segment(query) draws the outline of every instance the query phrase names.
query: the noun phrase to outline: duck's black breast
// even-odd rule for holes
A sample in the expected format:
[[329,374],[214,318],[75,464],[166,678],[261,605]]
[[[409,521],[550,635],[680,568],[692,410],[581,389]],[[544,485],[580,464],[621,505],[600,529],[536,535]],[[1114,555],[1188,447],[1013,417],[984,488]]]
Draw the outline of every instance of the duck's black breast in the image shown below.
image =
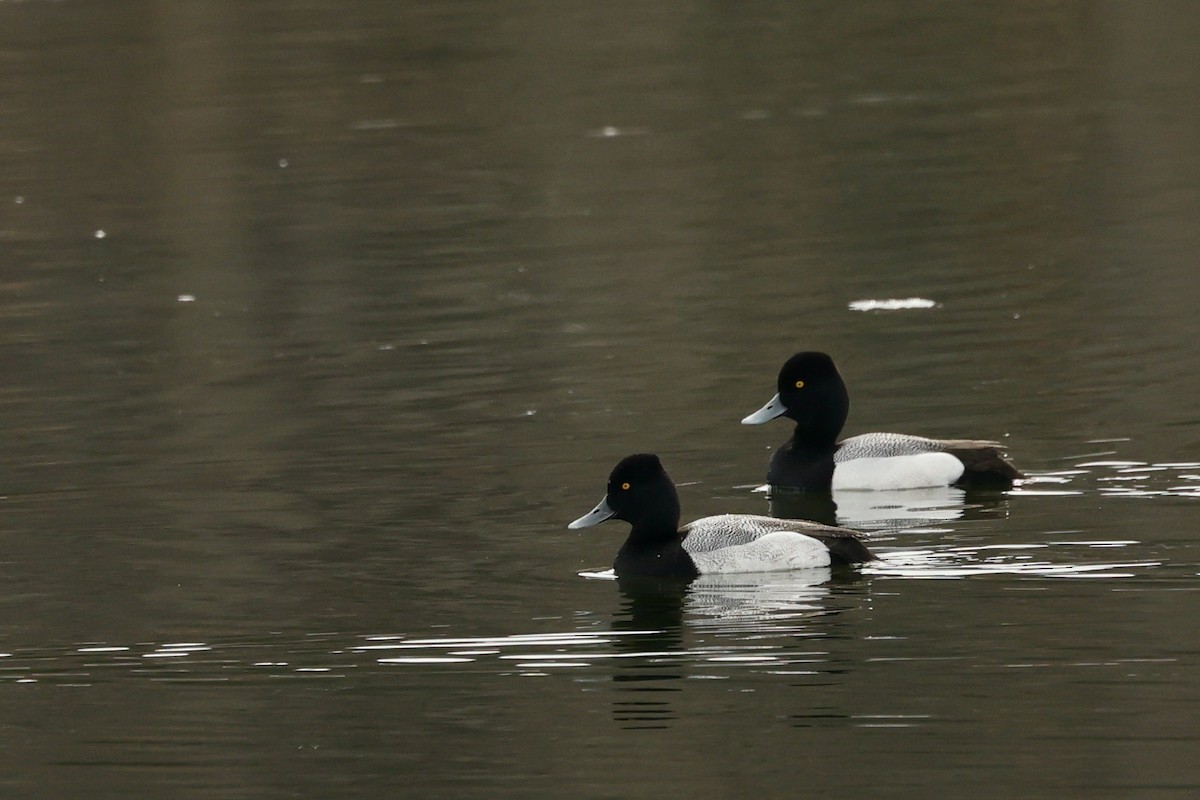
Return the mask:
[[681,540],[677,538],[666,542],[645,543],[631,540],[626,542],[619,551],[614,562],[614,571],[619,576],[667,577],[694,578],[700,574],[693,560],[681,546]]
[[800,445],[794,440],[789,440],[776,450],[769,463],[767,481],[770,485],[807,489],[827,490],[831,487],[834,469],[834,450],[830,448],[813,448]]

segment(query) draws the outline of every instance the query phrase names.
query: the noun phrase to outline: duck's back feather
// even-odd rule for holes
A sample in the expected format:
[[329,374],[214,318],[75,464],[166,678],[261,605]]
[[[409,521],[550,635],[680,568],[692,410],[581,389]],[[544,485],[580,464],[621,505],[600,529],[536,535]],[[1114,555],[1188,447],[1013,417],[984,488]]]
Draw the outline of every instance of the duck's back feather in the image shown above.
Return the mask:
[[[876,559],[861,541],[862,535],[853,530],[802,520],[787,520],[757,515],[728,514],[702,518],[683,526],[680,532],[683,538],[682,547],[694,560],[701,559],[719,550],[746,546],[772,534],[793,533],[816,540],[823,548],[829,551],[830,562],[834,564],[858,563]],[[776,537],[771,546],[784,546],[784,539]]]
[[963,473],[951,481],[1009,483],[1024,476],[1004,457],[1002,444],[993,440],[937,439],[893,433],[868,433],[848,438],[838,443],[834,458],[835,465],[861,459],[889,458],[936,453],[948,453],[963,463]]
[[890,458],[945,451],[938,440],[924,437],[901,434],[873,432],[850,437],[838,443],[834,456],[835,464],[863,458]]

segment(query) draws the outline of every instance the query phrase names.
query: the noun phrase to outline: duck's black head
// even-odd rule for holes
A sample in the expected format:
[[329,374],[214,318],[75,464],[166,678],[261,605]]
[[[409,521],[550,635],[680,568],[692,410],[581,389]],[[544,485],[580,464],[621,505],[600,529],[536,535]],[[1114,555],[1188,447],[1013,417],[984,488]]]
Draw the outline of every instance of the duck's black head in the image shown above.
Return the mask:
[[777,395],[760,410],[742,420],[744,424],[760,424],[779,416],[785,416],[797,423],[796,438],[811,442],[832,445],[844,425],[849,409],[849,397],[844,383],[831,357],[823,352],[805,351],[795,354],[784,363],[777,378]]
[[607,487],[607,496],[610,506],[615,512],[614,516],[635,525],[649,518],[669,518],[673,527],[677,527],[680,511],[679,501],[675,485],[665,471],[658,457],[652,454],[635,454],[622,459],[610,474]]
[[573,528],[589,527],[610,518],[628,521],[636,531],[647,529],[659,529],[673,533],[677,530],[680,513],[679,499],[674,484],[665,471],[658,457],[652,454],[634,454],[622,459],[610,473],[605,497],[592,512],[572,522],[568,527]]

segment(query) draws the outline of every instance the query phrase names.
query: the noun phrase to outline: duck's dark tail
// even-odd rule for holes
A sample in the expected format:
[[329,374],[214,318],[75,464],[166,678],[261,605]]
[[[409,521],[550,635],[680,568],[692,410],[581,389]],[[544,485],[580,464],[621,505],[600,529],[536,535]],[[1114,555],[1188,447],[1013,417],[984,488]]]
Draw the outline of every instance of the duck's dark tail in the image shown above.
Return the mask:
[[821,541],[829,549],[833,566],[846,565],[874,561],[879,559],[868,548],[862,539],[862,535],[855,531],[845,529],[845,533],[822,532],[818,533],[804,532]]
[[940,440],[943,449],[963,462],[965,470],[958,483],[973,486],[1011,486],[1012,482],[1025,477],[1005,456],[1002,443],[983,440]]

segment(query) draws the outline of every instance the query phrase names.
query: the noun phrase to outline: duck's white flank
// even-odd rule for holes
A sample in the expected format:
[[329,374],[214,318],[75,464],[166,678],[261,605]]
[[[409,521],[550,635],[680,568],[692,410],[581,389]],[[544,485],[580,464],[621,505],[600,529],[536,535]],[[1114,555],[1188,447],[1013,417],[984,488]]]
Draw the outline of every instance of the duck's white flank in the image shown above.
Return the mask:
[[689,553],[700,574],[765,572],[829,567],[831,560],[829,550],[823,543],[809,536],[795,532],[782,531],[767,534],[749,543],[730,546],[708,552]]
[[857,458],[836,463],[832,481],[832,490],[851,490],[860,489],[883,490],[924,488],[949,485],[960,478],[964,471],[964,465],[957,457],[945,452],[928,452],[917,454],[887,457]]
[[826,544],[800,531],[836,532],[840,530],[804,520],[786,520],[755,515],[737,515],[731,514],[702,518],[683,527],[687,533],[682,545],[701,574],[763,572],[828,567],[832,562]]

